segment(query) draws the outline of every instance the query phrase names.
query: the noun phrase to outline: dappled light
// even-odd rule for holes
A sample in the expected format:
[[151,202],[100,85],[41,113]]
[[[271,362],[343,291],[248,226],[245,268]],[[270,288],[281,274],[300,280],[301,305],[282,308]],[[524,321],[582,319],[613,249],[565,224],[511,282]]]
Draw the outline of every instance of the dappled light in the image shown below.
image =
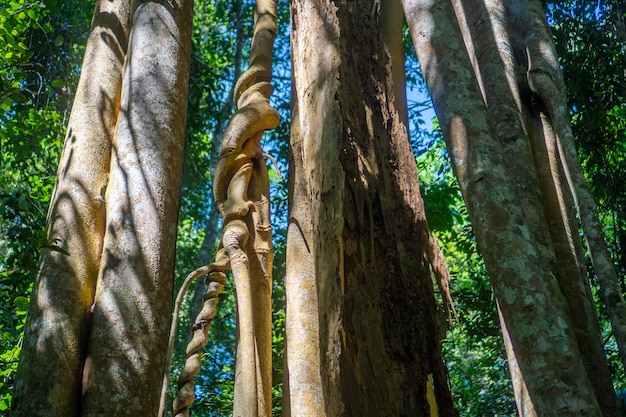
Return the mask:
[[92,2],[9,0],[0,10],[0,323],[0,414],[14,417],[145,416],[438,416],[619,416],[625,412],[626,306],[624,299],[626,264],[626,146],[626,9],[619,1],[411,0],[369,1],[268,0],[164,1],[96,0]]
[[[276,3],[272,0],[256,2],[254,33],[252,40],[250,66],[237,81],[234,96],[238,109],[227,124],[223,137],[213,185],[215,203],[223,218],[222,235],[216,256],[216,262],[200,270],[207,275],[207,293],[204,298],[204,305],[192,328],[193,336],[186,353],[186,363],[178,382],[179,392],[173,403],[173,416],[187,416],[194,399],[193,380],[200,370],[199,350],[207,343],[208,326],[215,315],[216,297],[222,290],[225,277],[223,270],[231,269],[237,291],[237,340],[234,415],[271,416],[271,371],[272,367],[271,336],[272,239],[270,218],[269,179],[260,140],[265,130],[276,128],[279,122],[278,112],[268,103],[274,87],[269,83],[272,77],[272,52],[277,29],[277,16]],[[192,273],[188,278],[195,278],[201,274]]]
[[[100,105],[119,101],[123,57],[119,53],[120,45],[126,48],[128,25],[119,9],[120,3],[102,7],[106,19],[97,14],[83,64],[83,71],[69,124],[65,145],[58,171],[57,183],[49,211],[48,226],[49,249],[44,249],[40,272],[34,287],[28,325],[30,338],[26,338],[22,357],[34,369],[44,363],[43,374],[27,372],[16,389],[16,409],[28,414],[55,406],[69,415],[79,412],[73,398],[79,397],[82,387],[81,376],[84,358],[87,354],[90,318],[94,297],[104,234],[105,203],[104,198],[108,174],[113,127],[117,119],[117,105]],[[49,379],[66,382],[59,384],[41,384]],[[41,396],[41,401],[33,403],[29,398],[34,395]],[[115,39],[105,44],[102,39]],[[110,63],[106,68],[101,63],[105,61]],[[57,363],[51,370],[48,363]]]
[[[562,185],[558,166],[570,177],[570,164],[575,173],[580,172],[578,161],[566,149],[564,162],[553,155],[563,154],[562,146],[572,147],[563,90],[556,86],[560,79],[554,58],[545,66],[535,53],[536,45],[541,43],[543,54],[553,49],[540,2],[510,5],[508,10],[491,1],[453,2],[456,8],[434,7],[432,2],[406,0],[405,7],[414,11],[408,21],[416,48],[442,126],[442,130],[485,264],[499,304],[510,362],[519,366],[512,366],[514,386],[520,412],[541,415],[552,410],[594,413],[598,404],[606,416],[618,413],[608,367],[597,365],[605,360],[600,338],[600,330],[583,269],[576,267],[576,260],[584,256],[577,237],[558,223],[563,221],[569,230],[570,220],[566,211],[569,193],[576,197],[581,190],[553,188]],[[536,169],[543,169],[539,162],[550,165],[537,140],[537,121],[553,128],[562,145],[553,150],[552,164],[558,169],[547,170],[548,175],[557,175],[551,189],[540,185]],[[551,383],[562,391],[562,400],[552,394],[545,378],[533,370],[545,367],[548,356],[551,364]],[[478,79],[479,93],[474,79],[451,79],[460,72],[448,70],[456,65],[472,69]],[[594,212],[591,196],[585,199],[588,208],[577,203],[584,229],[586,212]],[[425,31],[424,21],[433,21],[440,26],[428,40],[422,35]],[[532,92],[547,109],[535,106],[523,95]],[[600,229],[597,220],[586,235],[596,236]],[[463,108],[451,108],[459,97],[465,97]],[[583,194],[586,186],[581,174],[576,174]],[[429,65],[432,55],[439,58],[437,69]],[[566,382],[574,379],[581,381],[575,387]],[[618,332],[621,323],[614,321],[614,330]],[[462,29],[454,28],[458,17]],[[465,44],[469,53],[469,59],[464,57]],[[449,66],[444,63],[446,59],[456,61]],[[420,20],[421,15],[434,17]],[[552,84],[539,84],[549,79]],[[523,78],[513,82],[521,73]],[[550,181],[544,174],[543,182]],[[616,285],[617,279],[608,280]]]
[[[170,184],[179,184],[182,173],[183,133],[185,121],[185,99],[188,83],[186,62],[189,56],[189,32],[185,25],[191,18],[191,4],[182,2],[176,3],[140,5],[133,13],[133,23],[122,85],[120,115],[114,138],[110,174],[105,196],[107,225],[96,293],[88,358],[91,366],[85,370],[83,411],[108,409],[111,414],[132,413],[137,407],[157,413],[168,335],[173,287],[171,280],[175,251],[172,240],[175,235],[180,190]],[[109,395],[127,400],[103,404],[101,400]],[[142,387],[124,381],[143,380]],[[159,65],[151,65],[157,58]]]

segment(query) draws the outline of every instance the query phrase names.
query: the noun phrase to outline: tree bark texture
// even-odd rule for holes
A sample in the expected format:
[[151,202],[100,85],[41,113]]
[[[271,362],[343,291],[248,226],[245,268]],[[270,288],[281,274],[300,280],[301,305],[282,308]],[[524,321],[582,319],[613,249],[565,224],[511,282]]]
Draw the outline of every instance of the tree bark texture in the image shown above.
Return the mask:
[[541,2],[534,0],[515,2],[507,1],[511,21],[515,22],[521,45],[518,49],[524,52],[525,63],[527,67],[527,82],[530,89],[544,107],[544,112],[548,117],[550,128],[555,134],[561,163],[578,211],[587,246],[600,286],[602,299],[607,307],[607,311],[618,346],[623,365],[626,367],[626,305],[618,283],[617,275],[608,250],[598,215],[594,199],[584,177],[577,153],[570,122],[563,81],[554,45],[551,39]]
[[537,417],[533,402],[528,391],[528,388],[524,380],[524,377],[520,369],[510,336],[510,335],[498,304],[497,309],[506,353],[508,361],[508,366],[512,382],[514,397],[519,416],[524,417]]
[[[588,286],[586,270],[578,263],[583,251],[577,246],[569,224],[571,216],[563,201],[570,193],[568,187],[563,188],[560,179],[558,152],[554,146],[547,148],[542,130],[535,126],[543,121],[549,127],[549,118],[542,118],[528,95],[530,91],[527,79],[526,52],[524,44],[525,34],[519,30],[520,24],[527,30],[517,13],[510,13],[511,8],[520,8],[520,1],[507,8],[502,0],[474,1],[461,2],[454,0],[453,4],[463,33],[465,44],[472,53],[474,71],[479,81],[489,114],[511,172],[515,175],[517,191],[526,221],[529,226],[536,246],[541,256],[542,268],[553,273],[559,285],[548,286],[550,299],[570,317],[587,374],[604,414],[616,411],[615,397],[601,339],[600,327]],[[544,31],[546,43],[551,41],[548,33]]]
[[112,142],[120,104],[122,69],[127,49],[130,20],[130,0],[102,1],[97,2],[89,38],[86,46],[81,75],[69,122],[67,135],[57,174],[55,190],[50,205],[47,221],[49,248],[43,248],[39,274],[34,284],[15,390],[13,412],[15,416],[47,416],[72,417],[80,414],[81,382],[90,324],[90,309],[93,304],[105,228],[105,193],[107,186]]
[[391,65],[391,71],[393,82],[394,107],[398,112],[401,121],[408,131],[409,121],[406,90],[406,79],[403,28],[402,24],[404,16],[401,0],[388,0],[383,3],[381,1],[380,23],[383,39],[390,57]]
[[573,199],[565,178],[559,158],[559,154],[549,120],[542,114],[529,120],[529,133],[534,149],[547,224],[551,236],[555,259],[553,266],[562,293],[565,298],[585,368],[600,406],[604,415],[616,415],[617,404],[610,373],[606,361],[600,326],[588,281],[581,242],[578,233],[578,227]]
[[[462,4],[473,10],[462,14],[472,37],[468,43],[469,57],[451,3],[426,0],[405,0],[403,4],[419,60],[431,94],[453,164],[488,272],[497,297],[519,367],[537,414],[543,416],[602,415],[584,366],[566,302],[560,291],[556,273],[549,267],[554,258],[550,236],[532,222],[539,219],[539,225],[546,223],[538,190],[537,175],[534,171],[532,153],[524,131],[523,118],[515,93],[517,89],[514,68],[507,42],[505,21],[498,15],[475,17],[487,6],[482,1],[472,5]],[[489,55],[495,49],[500,55]]]
[[133,21],[129,43],[129,52],[125,63],[120,114],[113,144],[109,182],[106,192],[106,232],[93,312],[92,327],[83,380],[82,416],[128,416],[137,414],[156,415],[157,411],[167,344],[172,300],[174,258],[186,116],[190,37],[193,1],[159,2],[134,1],[132,5]]
[[327,416],[384,415],[407,416],[452,415],[452,405],[441,354],[434,296],[426,252],[429,239],[417,178],[417,174],[406,131],[394,107],[393,83],[386,49],[381,33],[378,2],[292,1],[292,28],[294,93],[297,127],[292,132],[292,143],[301,143],[302,174],[307,182],[313,231],[309,245],[315,257],[315,274],[318,294],[322,380]]
[[[318,300],[317,296],[314,247],[312,245],[313,228],[311,216],[310,185],[305,156],[310,150],[304,149],[303,136],[300,131],[298,100],[292,100],[289,187],[289,218],[287,238],[285,283],[286,303],[285,346],[285,369],[283,383],[283,416],[312,416],[321,417],[325,416],[324,402],[321,373],[321,364],[319,338]],[[294,62],[294,68],[299,66]]]

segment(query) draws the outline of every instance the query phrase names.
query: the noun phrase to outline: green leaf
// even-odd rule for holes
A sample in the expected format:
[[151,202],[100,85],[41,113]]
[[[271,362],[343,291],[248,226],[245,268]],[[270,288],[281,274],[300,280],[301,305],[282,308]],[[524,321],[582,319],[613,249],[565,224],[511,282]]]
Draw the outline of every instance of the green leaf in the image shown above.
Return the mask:
[[14,102],[10,97],[5,97],[0,104],[0,109],[3,110],[9,110],[12,106]]
[[0,399],[0,411],[3,411],[8,410],[9,406],[10,394],[7,394],[7,397],[3,397],[1,401]]
[[26,311],[28,307],[29,302],[29,298],[23,296],[19,296],[15,298],[14,303],[18,311]]

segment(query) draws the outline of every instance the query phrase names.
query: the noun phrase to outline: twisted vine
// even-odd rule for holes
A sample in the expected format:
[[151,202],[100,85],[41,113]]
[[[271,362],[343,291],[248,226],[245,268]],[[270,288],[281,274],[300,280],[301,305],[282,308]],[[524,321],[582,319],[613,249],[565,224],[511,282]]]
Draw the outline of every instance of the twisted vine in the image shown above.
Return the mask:
[[223,231],[214,264],[196,270],[186,278],[186,288],[197,277],[207,274],[207,289],[202,310],[198,315],[193,326],[193,336],[187,347],[185,366],[178,380],[179,393],[174,400],[172,416],[189,417],[189,408],[194,400],[194,379],[200,371],[201,351],[208,341],[209,326],[216,313],[218,298],[226,281],[225,271],[231,268],[237,291],[238,332],[235,385],[235,415],[248,416],[271,416],[271,277],[272,249],[269,198],[269,179],[260,141],[264,130],[276,128],[279,122],[278,112],[268,104],[274,87],[270,84],[273,46],[277,31],[276,0],[257,0],[255,7],[255,20],[249,68],[237,81],[235,95],[238,110],[230,120],[225,130],[214,180],[214,198],[223,220]]

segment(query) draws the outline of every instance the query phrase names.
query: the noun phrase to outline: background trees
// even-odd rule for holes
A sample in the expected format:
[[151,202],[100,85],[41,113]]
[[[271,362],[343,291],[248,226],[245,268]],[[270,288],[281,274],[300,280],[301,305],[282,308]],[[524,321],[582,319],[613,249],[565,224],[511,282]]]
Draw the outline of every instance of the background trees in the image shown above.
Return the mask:
[[11,402],[14,376],[18,360],[28,297],[37,268],[40,248],[53,245],[46,240],[44,227],[47,209],[50,200],[71,102],[78,79],[78,72],[87,34],[88,24],[94,5],[74,5],[62,2],[15,1],[0,9],[0,41],[4,55],[1,80],[2,111],[0,117],[1,168],[0,173],[0,268],[2,323],[2,372],[0,409],[6,409]]
[[[2,68],[2,107],[0,135],[2,146],[0,225],[0,269],[3,363],[2,407],[7,407],[10,397],[22,322],[39,249],[48,243],[42,231],[67,120],[93,5],[48,1],[44,3],[15,1],[0,11],[2,51],[6,51]],[[609,243],[622,283],[624,272],[623,175],[624,111],[624,66],[623,13],[618,2],[600,1],[591,5],[584,1],[545,2],[563,68],[572,119],[581,159],[600,207]],[[439,135],[412,130],[413,148],[422,151],[422,186],[429,223],[442,242],[453,275],[452,290],[461,326],[453,325],[445,345],[456,403],[462,415],[509,413],[513,408],[493,297],[475,247],[475,239],[452,180]],[[210,252],[216,227],[211,224],[210,182],[212,142],[219,134],[219,124],[230,111],[227,94],[246,55],[246,44],[238,41],[249,33],[252,21],[241,12],[250,9],[249,2],[197,2],[193,39],[190,105],[182,208],[180,217],[176,276],[179,281]],[[213,414],[230,414],[228,400],[231,391],[234,318],[232,292],[223,296],[205,359],[198,389],[199,405],[209,404]],[[286,217],[286,184],[272,168],[276,230],[276,260],[274,302],[275,372],[276,394],[281,390],[282,324],[285,309],[282,284]],[[268,138],[269,151],[276,156],[283,175],[286,171],[287,117],[290,68],[287,45],[287,9],[283,9],[277,55],[275,106],[285,113],[281,127]],[[623,373],[607,322],[603,321],[605,349],[611,360],[611,369],[617,389],[623,389]],[[180,350],[187,336],[184,323],[180,328]],[[598,290],[593,272],[590,279],[594,293]],[[413,61],[408,67],[410,75],[414,74],[417,64]],[[418,84],[420,80],[409,76],[409,81]],[[605,311],[596,295],[600,312]]]

